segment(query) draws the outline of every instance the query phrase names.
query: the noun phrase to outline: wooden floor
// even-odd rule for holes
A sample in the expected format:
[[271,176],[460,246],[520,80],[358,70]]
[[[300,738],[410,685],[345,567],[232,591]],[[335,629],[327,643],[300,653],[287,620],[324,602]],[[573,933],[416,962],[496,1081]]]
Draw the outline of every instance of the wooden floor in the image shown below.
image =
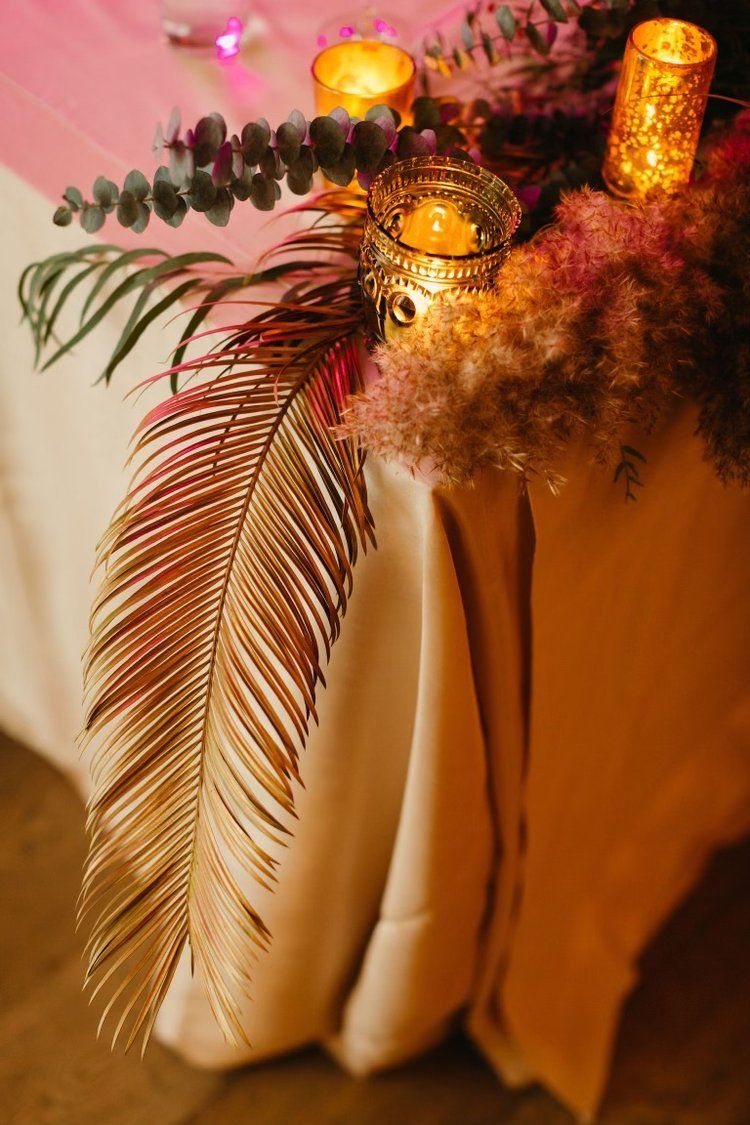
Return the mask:
[[[349,1078],[316,1050],[252,1069],[221,1076],[191,1069],[155,1043],[142,1063],[135,1057],[112,1056],[95,1038],[95,1018],[80,995],[80,940],[73,931],[73,911],[84,848],[80,802],[64,780],[38,758],[0,736],[0,1123],[18,1125],[310,1125],[570,1125],[573,1119],[538,1088],[518,1094],[504,1090],[466,1042],[457,1039],[405,1068],[366,1082]],[[702,884],[645,955],[643,981],[626,1011],[601,1125],[750,1125],[750,844],[719,855]]]

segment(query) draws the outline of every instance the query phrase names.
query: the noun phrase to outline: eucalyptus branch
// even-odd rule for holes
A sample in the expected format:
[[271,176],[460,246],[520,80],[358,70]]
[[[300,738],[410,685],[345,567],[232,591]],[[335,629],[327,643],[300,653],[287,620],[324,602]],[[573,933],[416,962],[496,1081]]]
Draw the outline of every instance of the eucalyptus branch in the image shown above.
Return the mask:
[[271,211],[281,196],[280,182],[285,181],[293,195],[305,195],[312,190],[313,175],[319,168],[336,186],[347,187],[355,177],[365,189],[372,178],[396,159],[439,152],[467,158],[465,139],[458,129],[443,125],[437,106],[432,114],[427,99],[417,99],[415,120],[434,119],[438,127],[401,125],[399,115],[384,105],[373,107],[363,121],[352,117],[341,107],[309,121],[296,109],[274,132],[264,118],[245,124],[240,133],[227,136],[227,125],[219,113],[211,113],[181,135],[179,113],[175,110],[165,131],[159,125],[154,146],[159,157],[166,153],[169,164],[158,167],[151,183],[141,171],[132,170],[121,187],[103,176],[96,178],[89,201],[77,187],[68,187],[52,221],[66,227],[77,213],[82,227],[90,234],[99,230],[112,211],[121,225],[139,234],[147,228],[152,214],[171,226],[178,227],[190,209],[204,214],[213,225],[226,226],[235,203],[249,200],[258,210]]
[[591,6],[595,0],[588,0],[587,4],[573,0],[532,0],[522,19],[517,15],[508,4],[478,3],[467,11],[459,29],[459,40],[451,45],[440,32],[424,41],[424,64],[429,69],[436,70],[448,78],[457,70],[462,71],[482,57],[492,66],[512,56],[512,45],[520,40],[542,58],[548,56],[557,37],[558,26],[579,18],[585,7]]

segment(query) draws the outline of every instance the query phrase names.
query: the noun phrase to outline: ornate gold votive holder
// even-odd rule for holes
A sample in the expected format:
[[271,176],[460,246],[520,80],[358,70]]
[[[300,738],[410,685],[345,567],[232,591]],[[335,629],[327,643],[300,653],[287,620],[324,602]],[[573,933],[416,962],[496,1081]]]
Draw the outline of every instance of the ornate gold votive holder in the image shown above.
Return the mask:
[[696,25],[676,19],[658,18],[637,25],[630,33],[624,56],[603,169],[604,179],[612,192],[623,197],[637,198],[677,192],[689,182],[716,59],[716,42],[710,34]]
[[321,51],[314,60],[312,65],[317,115],[325,115],[337,107],[344,107],[352,117],[364,118],[368,110],[377,104],[385,104],[394,109],[406,120],[414,97],[416,70],[413,58],[398,45],[380,40],[360,39],[335,43]]
[[510,251],[510,240],[521,219],[520,205],[510,189],[499,177],[471,162],[444,156],[421,156],[393,163],[374,180],[368,194],[366,218],[360,252],[359,276],[369,327],[379,340],[389,340],[398,332],[419,322],[436,295],[448,291],[477,292],[491,288],[495,275]]

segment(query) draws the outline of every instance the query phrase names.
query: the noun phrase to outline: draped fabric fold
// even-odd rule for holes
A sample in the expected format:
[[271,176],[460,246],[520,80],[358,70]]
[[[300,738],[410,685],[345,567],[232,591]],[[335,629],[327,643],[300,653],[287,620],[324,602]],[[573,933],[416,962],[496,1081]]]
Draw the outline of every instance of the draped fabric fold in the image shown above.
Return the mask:
[[694,436],[696,411],[684,405],[648,436],[635,429],[623,438],[647,457],[637,503],[627,503],[607,472],[588,463],[585,449],[573,449],[560,469],[569,481],[557,498],[538,486],[531,487],[535,541],[531,595],[532,639],[530,727],[524,813],[528,828],[519,906],[503,959],[487,961],[487,995],[472,1016],[472,1030],[507,1081],[540,1079],[581,1115],[593,1114],[604,1092],[622,1004],[638,978],[638,959],[651,937],[697,880],[713,851],[750,831],[750,601],[746,595],[750,560],[750,495],[719,483]]

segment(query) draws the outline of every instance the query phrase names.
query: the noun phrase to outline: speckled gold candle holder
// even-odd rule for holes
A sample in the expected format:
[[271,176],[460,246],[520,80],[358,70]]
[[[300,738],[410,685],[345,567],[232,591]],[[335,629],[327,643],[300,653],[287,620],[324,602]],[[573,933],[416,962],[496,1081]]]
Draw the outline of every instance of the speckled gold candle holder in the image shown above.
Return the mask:
[[631,32],[624,55],[603,170],[604,179],[613,193],[630,199],[676,193],[689,182],[716,58],[716,43],[711,35],[696,25],[676,19],[659,18],[639,24]]

